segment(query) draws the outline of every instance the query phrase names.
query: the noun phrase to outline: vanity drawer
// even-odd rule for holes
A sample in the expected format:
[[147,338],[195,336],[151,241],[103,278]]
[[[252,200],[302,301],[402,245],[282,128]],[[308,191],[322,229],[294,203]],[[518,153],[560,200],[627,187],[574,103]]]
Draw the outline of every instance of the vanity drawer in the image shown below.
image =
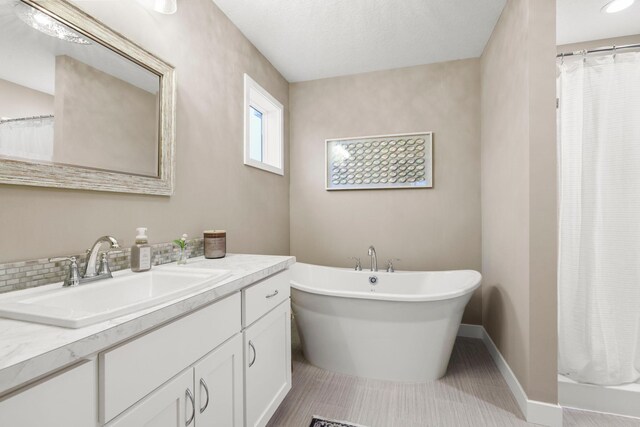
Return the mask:
[[240,292],[233,295],[137,338],[99,355],[100,393],[100,421],[107,422],[141,399],[241,330],[241,303]]
[[243,291],[243,326],[247,327],[274,308],[290,297],[290,274],[289,270],[285,270],[261,281]]
[[95,426],[97,417],[97,368],[95,360],[81,362],[72,367],[63,370],[15,392],[0,400],[0,426],[16,427],[63,426],[67,427],[84,426]]

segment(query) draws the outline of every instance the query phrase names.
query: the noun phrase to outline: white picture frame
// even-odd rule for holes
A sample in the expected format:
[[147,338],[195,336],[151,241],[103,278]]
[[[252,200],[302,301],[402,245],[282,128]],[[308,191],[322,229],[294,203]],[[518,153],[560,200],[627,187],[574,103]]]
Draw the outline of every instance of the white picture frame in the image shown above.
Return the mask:
[[409,133],[329,139],[325,140],[325,187],[326,191],[347,190],[426,188],[433,188],[433,132],[415,132]]

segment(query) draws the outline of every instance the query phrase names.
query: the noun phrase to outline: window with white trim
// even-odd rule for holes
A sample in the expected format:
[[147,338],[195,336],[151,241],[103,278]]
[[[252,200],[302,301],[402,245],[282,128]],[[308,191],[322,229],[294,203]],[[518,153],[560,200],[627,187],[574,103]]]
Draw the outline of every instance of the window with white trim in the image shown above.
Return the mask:
[[250,77],[244,73],[244,89],[245,93],[244,118],[245,127],[244,134],[244,164],[284,176],[283,118],[283,105]]

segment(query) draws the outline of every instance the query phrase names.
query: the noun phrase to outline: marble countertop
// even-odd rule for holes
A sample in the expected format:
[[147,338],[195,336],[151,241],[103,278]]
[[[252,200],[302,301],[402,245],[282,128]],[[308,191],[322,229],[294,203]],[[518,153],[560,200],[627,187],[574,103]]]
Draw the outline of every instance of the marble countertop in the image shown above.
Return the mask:
[[[228,254],[225,258],[206,260],[202,257],[189,259],[189,263],[216,269],[231,269],[232,276],[210,287],[162,304],[110,320],[77,329],[72,329],[0,318],[0,395],[17,387],[110,347],[160,325],[167,321],[185,314],[240,290],[255,282],[285,269],[295,263],[295,258],[290,256],[250,255]],[[35,289],[61,286],[60,282]],[[173,265],[166,264],[155,269]]]

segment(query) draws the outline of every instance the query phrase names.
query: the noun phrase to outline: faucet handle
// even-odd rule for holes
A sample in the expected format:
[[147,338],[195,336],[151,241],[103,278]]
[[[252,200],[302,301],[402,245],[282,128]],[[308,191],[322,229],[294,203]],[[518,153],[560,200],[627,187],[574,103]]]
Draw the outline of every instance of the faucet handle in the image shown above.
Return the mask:
[[71,256],[67,257],[59,257],[49,258],[48,261],[51,262],[55,262],[70,261],[73,265],[73,263],[77,263],[77,258],[74,256]]
[[112,275],[108,262],[108,251],[101,253],[100,262],[98,271],[98,275],[101,276],[107,276],[112,277]]
[[400,261],[400,259],[396,258],[392,258],[387,261],[387,272],[393,273],[395,271],[393,263],[394,262]]
[[352,259],[356,261],[355,271],[362,271],[361,263],[360,258],[356,257],[349,257],[349,259]]
[[112,273],[109,266],[108,260],[109,254],[119,254],[125,252],[119,248],[114,250],[108,250],[100,253],[100,261],[98,271],[98,275],[107,275],[108,277],[112,277]]
[[124,250],[117,248],[119,249],[112,249],[101,252],[100,253],[101,257],[104,254],[108,256],[112,254],[117,255],[125,252]]
[[70,257],[61,257],[49,258],[49,262],[53,262],[70,261],[69,275],[65,280],[62,287],[71,287],[79,285],[80,281],[79,271],[77,263],[77,259],[74,255]]

